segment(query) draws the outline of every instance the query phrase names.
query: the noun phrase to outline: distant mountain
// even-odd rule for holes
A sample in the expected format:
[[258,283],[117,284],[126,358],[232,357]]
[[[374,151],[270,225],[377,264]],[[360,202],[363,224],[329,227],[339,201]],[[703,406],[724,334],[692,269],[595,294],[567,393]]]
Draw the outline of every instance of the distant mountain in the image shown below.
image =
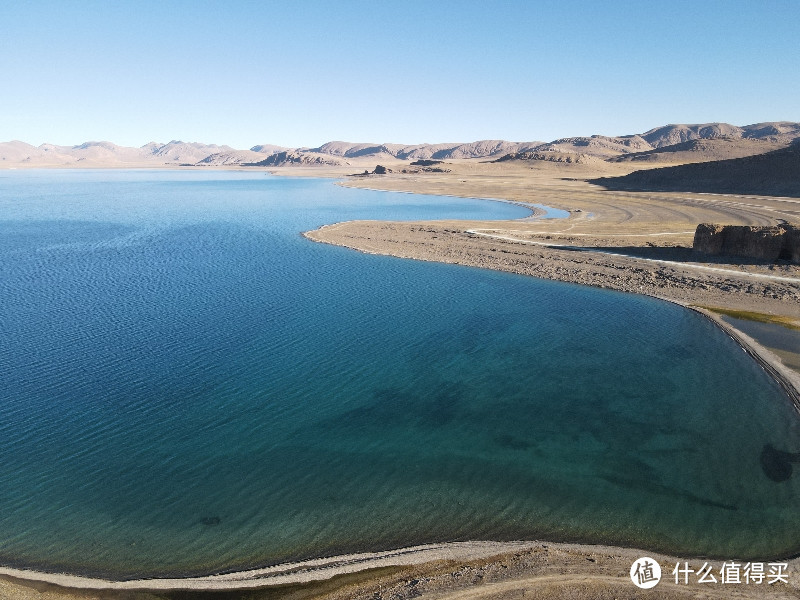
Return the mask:
[[296,166],[336,166],[349,164],[348,162],[329,156],[317,153],[290,151],[285,151],[272,154],[266,158],[257,162],[251,163],[243,163],[242,166],[263,167]]
[[438,160],[482,158],[496,156],[512,152],[518,152],[540,144],[540,142],[518,143],[499,140],[485,140],[469,143],[401,145],[397,144],[356,144],[345,142],[329,142],[319,147],[311,149],[298,149],[299,152],[308,151],[320,154],[327,154],[349,158],[357,158],[370,157],[378,159],[383,158],[393,158],[403,160],[433,159]]
[[701,162],[743,157],[769,152],[786,146],[800,137],[800,123],[784,122],[771,122],[740,127],[722,123],[687,125],[668,125],[640,134],[613,137],[596,135],[587,137],[563,138],[531,148],[529,152],[518,153],[517,160],[553,160],[548,153],[555,152],[559,154],[601,158],[610,162],[628,162],[669,163]]
[[734,138],[759,139],[788,144],[800,136],[800,123],[790,122],[767,122],[739,127],[724,123],[717,123],[694,125],[668,125],[650,130],[640,136],[654,148],[659,148],[697,139]]
[[663,163],[688,163],[714,161],[745,157],[768,152],[785,147],[785,143],[762,139],[725,137],[706,139],[695,139],[645,151],[625,154],[607,159],[612,162]]
[[438,150],[432,154],[430,158],[439,160],[456,159],[482,158],[499,156],[511,152],[520,152],[529,149],[537,144],[537,142],[526,142],[520,143],[508,142],[500,140],[485,140],[464,144],[459,144],[451,148]]
[[141,150],[148,152],[154,157],[160,159],[165,163],[190,164],[194,164],[199,162],[214,154],[227,153],[234,152],[234,149],[228,146],[219,146],[214,144],[190,143],[174,140],[166,144],[160,145],[153,143],[145,145]]
[[289,148],[267,144],[263,144],[261,145],[257,145],[250,148],[251,151],[262,154],[274,154],[278,152],[291,150]]
[[614,137],[595,135],[590,137],[578,137],[558,139],[552,142],[540,145],[531,149],[536,152],[551,151],[564,153],[581,154],[604,158],[616,156],[621,154],[652,149],[652,146],[638,135]]
[[800,139],[790,146],[762,154],[734,159],[641,170],[622,177],[610,177],[594,179],[589,181],[611,190],[640,191],[675,191],[766,195],[800,197]]
[[117,165],[136,164],[145,159],[141,149],[118,146],[110,142],[101,141],[86,142],[76,146],[62,146],[50,144],[43,144],[37,147],[18,141],[0,143],[0,164],[12,164],[44,166],[56,166],[71,165],[80,166],[84,163],[89,164],[102,164]]
[[218,156],[209,164],[237,164],[261,155],[214,144],[188,143],[174,140],[166,144],[151,142],[139,148],[125,147],[103,141],[97,142],[93,141],[74,146],[61,146],[50,144],[43,144],[37,147],[19,141],[0,143],[0,165],[41,166],[100,166],[109,167],[118,166],[179,165],[203,163],[213,156]]
[[227,151],[223,151],[211,154],[195,163],[200,166],[221,166],[240,165],[247,163],[255,162],[263,159],[264,154],[250,150],[231,150]]
[[166,144],[151,142],[139,148],[122,147],[106,141],[94,141],[74,146],[41,145],[37,147],[18,141],[0,143],[0,166],[139,166],[184,165],[211,166],[241,165],[275,166],[286,165],[307,166],[379,163],[383,161],[450,160],[470,159],[543,160],[558,162],[590,162],[590,160],[662,162],[697,162],[758,154],[785,146],[800,137],[800,122],[768,122],[739,127],[723,123],[685,125],[671,124],[633,135],[560,138],[550,142],[512,142],[501,140],[485,140],[468,143],[415,144],[329,142],[315,148],[289,148],[268,144],[256,145],[245,151],[225,146],[173,140]]
[[38,160],[43,158],[44,150],[21,141],[16,140],[14,141],[0,143],[0,165],[8,165],[23,164],[27,161]]
[[337,141],[333,141],[325,144],[317,148],[309,149],[299,149],[299,151],[303,151],[320,154],[325,154],[350,158],[357,158],[365,156],[384,157],[388,156],[395,157],[398,152],[404,146],[396,144],[359,144]]

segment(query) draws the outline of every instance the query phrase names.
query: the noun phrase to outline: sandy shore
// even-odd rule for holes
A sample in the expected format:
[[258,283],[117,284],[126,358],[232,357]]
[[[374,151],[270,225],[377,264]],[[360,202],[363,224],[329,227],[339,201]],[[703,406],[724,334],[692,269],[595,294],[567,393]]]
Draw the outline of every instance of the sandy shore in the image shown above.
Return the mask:
[[[353,248],[364,252],[486,268],[658,297],[684,303],[782,315],[800,321],[800,268],[796,266],[741,265],[722,263],[699,263],[685,248],[654,245],[633,246],[638,242],[628,239],[629,246],[611,246],[612,241],[604,238],[592,238],[533,233],[533,222],[484,222],[462,221],[400,222],[353,221],[329,225],[304,234],[309,239]],[[575,244],[581,244],[585,250],[575,250]]]
[[[479,267],[652,296],[698,310],[735,338],[784,388],[800,411],[800,374],[784,365],[780,357],[754,340],[725,323],[704,306],[784,316],[800,324],[800,268],[792,266],[776,270],[764,265],[698,264],[687,252],[668,246],[592,247],[588,249],[570,249],[550,245],[546,236],[537,242],[525,237],[526,230],[517,222],[499,222],[490,229],[487,222],[442,221],[438,222],[387,222],[356,221],[330,225],[304,234],[309,239],[348,247],[369,253]],[[487,231],[513,233],[514,237],[502,235],[479,235]]]
[[[435,599],[522,598],[640,598],[644,592],[633,585],[629,577],[631,565],[643,555],[655,559],[662,567],[662,581],[648,594],[660,598],[800,598],[800,558],[773,562],[785,564],[785,582],[768,583],[720,583],[721,561],[671,556],[636,549],[533,541],[529,542],[469,542],[421,546],[380,553],[342,556],[231,574],[184,579],[164,579],[115,582],[62,575],[48,575],[8,569],[0,570],[0,598],[56,600],[123,598],[127,600],[238,598],[259,599],[287,598],[350,599],[374,600],[380,598],[400,600],[421,597]],[[708,564],[718,583],[698,583],[696,575],[690,575],[687,583],[681,578],[677,584],[673,572],[676,565],[686,563],[695,571]],[[764,559],[765,573],[769,571],[769,560]]]
[[[570,211],[567,220],[395,222],[365,221],[335,224],[304,234],[312,240],[346,246],[366,252],[488,268],[654,296],[685,305],[707,306],[774,314],[800,323],[800,266],[700,262],[688,250],[696,223],[772,224],[780,220],[799,222],[800,200],[692,194],[648,194],[605,192],[580,180],[599,174],[580,165],[492,165],[462,160],[446,174],[402,175],[348,179],[343,185],[420,193],[496,198],[523,203],[538,203]],[[423,546],[382,553],[342,556],[231,574],[185,579],[118,582],[0,568],[0,598],[64,600],[71,598],[91,599],[298,598],[461,598],[638,598],[647,595],[660,598],[800,598],[800,557],[787,561],[787,584],[699,584],[691,577],[688,584],[675,584],[671,572],[678,561],[699,569],[705,560],[691,557],[672,557],[635,549],[543,542],[472,542]],[[704,309],[697,308],[740,342],[790,392],[800,390],[800,376],[782,365],[779,357]],[[661,583],[653,591],[638,590],[628,578],[632,562],[643,555],[658,559],[664,571]],[[287,171],[280,174],[342,177],[343,169],[324,171]],[[720,561],[708,561],[719,578]]]

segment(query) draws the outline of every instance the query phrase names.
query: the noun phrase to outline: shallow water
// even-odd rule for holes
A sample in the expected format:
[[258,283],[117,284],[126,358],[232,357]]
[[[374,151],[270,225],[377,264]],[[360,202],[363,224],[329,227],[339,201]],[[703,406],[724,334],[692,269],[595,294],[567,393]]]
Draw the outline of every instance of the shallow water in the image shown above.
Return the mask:
[[763,345],[772,348],[788,352],[796,353],[800,352],[800,331],[777,324],[773,323],[767,323],[737,318],[726,315],[721,315],[722,319],[756,340]]
[[778,483],[765,476],[758,459],[765,443],[792,453],[799,450],[798,419],[781,391],[731,339],[702,317],[670,304],[648,298],[478,269],[373,256],[304,240],[298,232],[345,219],[516,218],[528,213],[511,204],[344,189],[324,180],[274,178],[260,173],[139,171],[17,171],[0,176],[0,553],[2,564],[121,577],[209,573],[349,551],[377,550],[425,542],[472,539],[547,539],[627,544],[684,555],[755,558],[783,556],[800,551],[800,474]]

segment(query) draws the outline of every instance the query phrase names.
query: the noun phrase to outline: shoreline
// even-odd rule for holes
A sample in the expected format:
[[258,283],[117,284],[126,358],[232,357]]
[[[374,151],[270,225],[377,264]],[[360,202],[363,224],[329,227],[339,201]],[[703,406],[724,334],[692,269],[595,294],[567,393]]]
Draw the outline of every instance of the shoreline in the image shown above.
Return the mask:
[[[64,590],[65,598],[75,598],[74,594],[97,593],[103,594],[78,597],[108,598],[108,593],[169,592],[199,592],[273,591],[303,588],[312,590],[329,582],[359,573],[358,587],[364,598],[374,598],[373,589],[391,582],[409,592],[394,594],[396,598],[412,598],[419,595],[416,582],[423,580],[448,591],[455,589],[450,579],[466,572],[491,572],[497,581],[513,581],[521,575],[542,577],[551,574],[593,577],[599,569],[613,572],[611,583],[633,590],[628,574],[631,563],[645,555],[657,559],[668,576],[668,565],[685,562],[711,565],[718,570],[725,562],[736,561],[736,556],[713,560],[702,556],[678,556],[632,547],[533,540],[505,542],[485,541],[451,542],[404,547],[393,550],[340,555],[281,564],[269,567],[193,577],[116,580],[4,567],[0,567],[0,598],[6,587]],[[783,559],[765,558],[760,562],[785,564],[791,587],[800,592],[800,555]],[[510,570],[508,562],[522,562],[520,573]],[[460,581],[468,587],[485,582],[480,574],[477,581]],[[363,597],[357,593],[345,597]]]
[[764,369],[768,376],[776,382],[793,403],[796,410],[800,416],[800,375],[783,364],[780,358],[756,340],[723,320],[719,315],[705,308],[694,306],[686,306],[686,307],[706,317],[732,338],[744,351]]
[[457,542],[410,547],[381,553],[348,555],[282,565],[271,568],[185,579],[159,579],[112,582],[62,575],[0,569],[0,598],[62,600],[106,600],[110,598],[129,600],[204,600],[210,597],[232,600],[240,593],[253,600],[272,600],[279,598],[330,600],[374,600],[379,599],[408,600],[422,596],[440,599],[517,598],[529,594],[542,600],[556,600],[566,596],[580,600],[593,600],[599,597],[640,598],[629,576],[632,563],[644,556],[657,560],[663,569],[658,597],[669,599],[697,598],[699,593],[708,598],[729,598],[732,592],[738,598],[797,598],[800,593],[800,558],[758,561],[764,564],[785,564],[785,583],[748,585],[744,582],[711,587],[692,580],[685,582],[672,581],[672,566],[685,563],[696,569],[703,563],[719,574],[726,561],[674,556],[627,547],[531,541],[527,542]]
[[[303,236],[312,241],[345,247],[365,253],[448,264],[456,264],[531,276],[552,280],[637,294],[672,303],[702,315],[713,323],[729,336],[764,369],[768,376],[776,382],[792,403],[796,411],[800,414],[800,374],[785,366],[778,356],[754,339],[719,318],[716,313],[703,307],[697,300],[672,297],[665,295],[650,287],[642,287],[638,289],[623,289],[610,285],[601,285],[599,280],[579,281],[572,277],[542,275],[525,271],[520,265],[496,264],[492,265],[484,264],[467,254],[461,253],[458,260],[451,260],[444,256],[439,260],[428,252],[425,256],[415,255],[392,248],[373,237],[367,236],[372,245],[359,238],[360,243],[347,243],[344,235],[330,236],[330,232],[356,225],[362,226],[372,222],[350,221],[325,225],[314,230],[303,232]],[[373,222],[375,227],[385,226],[394,228],[404,225],[421,228],[429,227],[428,233],[434,234],[433,238],[440,239],[441,234],[453,231],[443,227],[438,229],[438,221],[408,223],[390,222]],[[631,261],[638,260],[624,255],[572,247],[561,250],[580,255],[594,254]],[[555,250],[553,246],[532,242],[508,239],[511,245],[530,244],[540,249]],[[743,273],[742,276],[758,278],[771,276]],[[798,279],[774,277],[778,280],[788,279],[791,284],[800,283]],[[462,232],[473,236],[477,233],[468,228]],[[670,265],[672,261],[653,261]],[[457,241],[452,247],[458,249]],[[714,270],[712,266],[705,269]],[[692,269],[693,265],[685,268]],[[564,275],[558,273],[550,275]]]
[[[340,575],[390,566],[413,566],[439,561],[464,561],[477,560],[533,548],[543,544],[591,550],[597,547],[589,545],[534,541],[503,542],[489,541],[469,541],[411,546],[385,551],[356,553],[310,559],[254,569],[192,577],[152,578],[117,580],[5,567],[0,567],[0,576],[10,577],[21,580],[47,583],[70,588],[89,590],[225,590],[245,589],[320,581]],[[617,550],[627,550],[620,547],[600,546]]]

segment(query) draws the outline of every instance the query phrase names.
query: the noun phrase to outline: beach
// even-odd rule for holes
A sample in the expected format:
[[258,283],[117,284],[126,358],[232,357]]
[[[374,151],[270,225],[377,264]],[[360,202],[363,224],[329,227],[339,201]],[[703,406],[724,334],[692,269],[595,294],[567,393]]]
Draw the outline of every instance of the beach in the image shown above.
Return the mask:
[[[186,600],[247,598],[253,600],[323,598],[329,600],[390,598],[400,600],[415,598],[474,600],[481,598],[506,599],[532,597],[547,600],[567,597],[582,600],[601,598],[634,599],[648,596],[677,600],[687,598],[800,598],[800,559],[770,561],[780,565],[786,581],[760,582],[722,583],[720,573],[724,561],[669,556],[638,549],[549,542],[515,542],[505,543],[475,542],[425,546],[384,553],[338,557],[233,574],[178,580],[150,580],[111,582],[58,575],[46,576],[4,569],[0,581],[0,597],[18,600],[100,600],[110,598],[133,600]],[[662,568],[662,578],[656,589],[649,592],[635,588],[629,576],[632,563],[642,557],[654,558]],[[696,571],[710,569],[716,581],[701,584],[695,576],[673,575],[676,565]]]

